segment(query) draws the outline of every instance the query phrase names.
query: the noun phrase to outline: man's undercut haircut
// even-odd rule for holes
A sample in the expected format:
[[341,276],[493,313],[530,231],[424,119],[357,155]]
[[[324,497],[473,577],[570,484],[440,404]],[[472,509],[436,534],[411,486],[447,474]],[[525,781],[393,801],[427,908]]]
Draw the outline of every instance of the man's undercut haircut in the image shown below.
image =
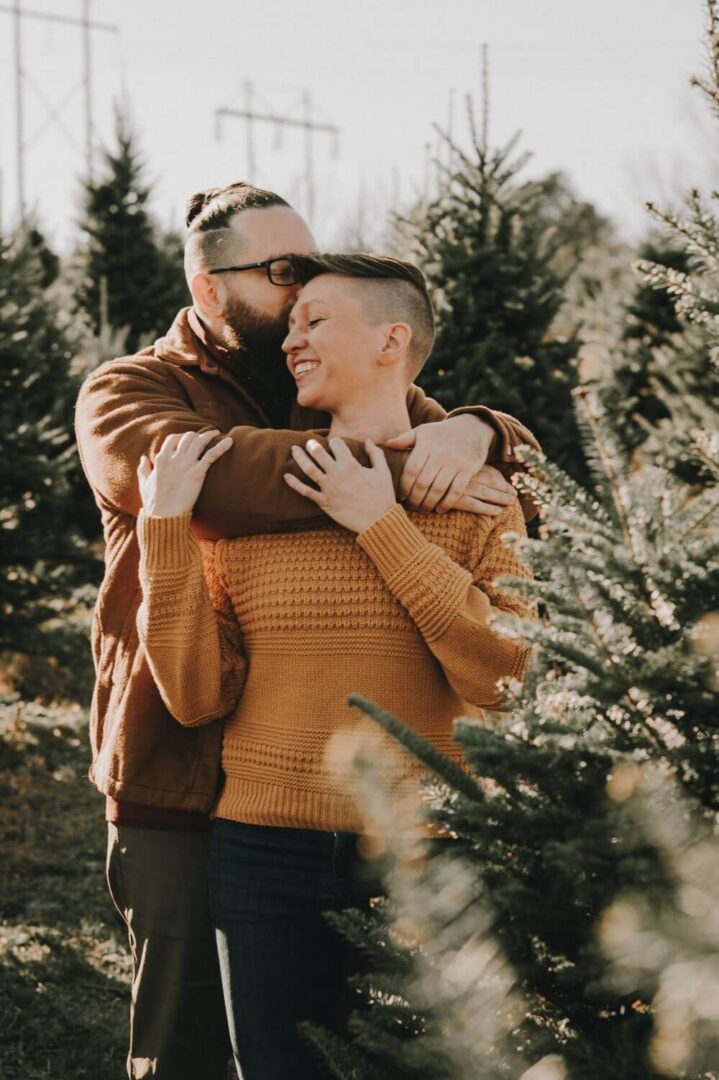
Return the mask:
[[431,351],[435,335],[435,323],[433,306],[429,295],[425,278],[420,269],[411,263],[388,256],[365,253],[350,254],[292,255],[300,281],[305,283],[322,274],[336,274],[354,279],[365,312],[373,324],[404,322],[412,329],[412,338],[408,352],[412,380],[419,373]]
[[240,181],[221,188],[212,188],[195,194],[186,202],[185,223],[188,230],[185,243],[185,270],[189,281],[193,273],[221,266],[221,260],[231,248],[236,255],[240,248],[240,239],[235,232],[231,232],[231,223],[234,216],[246,210],[273,207],[289,207],[289,203],[276,193],[255,186],[247,182]]

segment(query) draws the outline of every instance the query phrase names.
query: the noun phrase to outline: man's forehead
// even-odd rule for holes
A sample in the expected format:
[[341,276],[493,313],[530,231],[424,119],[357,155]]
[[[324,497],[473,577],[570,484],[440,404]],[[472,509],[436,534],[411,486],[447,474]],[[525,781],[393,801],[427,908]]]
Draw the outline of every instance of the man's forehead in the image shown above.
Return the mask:
[[295,211],[288,207],[269,207],[265,208],[253,208],[234,215],[227,226],[228,242],[241,246],[250,259],[267,259],[286,255],[294,251],[304,254],[315,249],[314,241],[305,222]]

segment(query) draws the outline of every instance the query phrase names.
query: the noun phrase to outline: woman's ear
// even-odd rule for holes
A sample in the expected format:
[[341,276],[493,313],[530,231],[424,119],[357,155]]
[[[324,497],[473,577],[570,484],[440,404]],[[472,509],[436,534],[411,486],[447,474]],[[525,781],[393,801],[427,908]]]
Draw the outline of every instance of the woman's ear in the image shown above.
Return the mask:
[[395,323],[386,327],[384,344],[379,357],[380,364],[393,364],[406,357],[413,336],[411,327],[405,323]]
[[190,291],[194,302],[198,309],[209,318],[217,319],[223,317],[225,313],[225,289],[215,276],[203,271],[194,274],[190,282]]

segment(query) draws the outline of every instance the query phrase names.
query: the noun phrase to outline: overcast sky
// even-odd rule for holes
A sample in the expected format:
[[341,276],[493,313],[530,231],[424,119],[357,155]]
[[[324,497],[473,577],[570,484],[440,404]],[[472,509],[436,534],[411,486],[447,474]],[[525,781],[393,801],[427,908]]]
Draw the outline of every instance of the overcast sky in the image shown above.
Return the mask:
[[[199,189],[247,177],[280,191],[301,210],[308,210],[304,132],[260,122],[253,124],[256,171],[250,178],[245,121],[225,118],[218,136],[215,109],[246,106],[246,81],[252,82],[252,106],[260,112],[302,119],[308,93],[313,120],[341,128],[339,139],[320,131],[312,139],[316,232],[322,246],[329,246],[362,205],[378,219],[392,201],[409,202],[428,183],[427,146],[435,153],[434,123],[452,125],[456,139],[466,141],[464,96],[480,94],[482,42],[490,47],[491,137],[501,142],[521,127],[524,147],[535,154],[527,175],[558,169],[568,172],[580,196],[593,200],[634,236],[642,228],[645,198],[671,198],[678,188],[708,176],[708,123],[697,91],[688,87],[690,75],[704,72],[702,3],[696,0],[397,0],[92,0],[92,18],[118,26],[119,33],[95,31],[92,52],[93,108],[98,146],[111,140],[113,102],[125,101],[153,184],[153,206],[164,222],[179,225],[186,196]],[[80,32],[70,26],[22,19],[27,196],[56,244],[67,246],[77,228],[79,180],[85,169]],[[0,156],[3,224],[12,225],[17,213],[13,15],[0,11]],[[78,16],[82,0],[21,0],[25,9]],[[60,122],[50,122],[50,109],[59,110]]]

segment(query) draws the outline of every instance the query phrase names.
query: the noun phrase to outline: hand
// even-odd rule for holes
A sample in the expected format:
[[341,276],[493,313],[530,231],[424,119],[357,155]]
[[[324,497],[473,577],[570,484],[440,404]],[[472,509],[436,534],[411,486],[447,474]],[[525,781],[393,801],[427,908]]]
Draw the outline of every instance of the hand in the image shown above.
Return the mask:
[[490,465],[483,465],[469,482],[463,493],[451,507],[445,507],[445,499],[438,504],[437,513],[444,513],[449,508],[489,516],[499,516],[505,508],[515,502],[518,497],[517,490],[509,483],[498,469]]
[[[441,513],[454,508],[469,509],[458,504],[466,494],[469,483],[485,463],[495,435],[494,429],[479,417],[469,414],[464,414],[453,418],[421,425],[388,441],[387,446],[396,449],[412,449],[400,481],[400,498],[405,501],[408,508],[427,513],[442,506]],[[505,496],[515,491],[504,482],[509,491],[504,491]],[[491,500],[481,500],[490,505]]]
[[210,441],[220,433],[216,429],[202,433],[188,432],[167,436],[154,460],[154,467],[146,456],[142,456],[137,472],[143,508],[148,515],[155,517],[170,517],[181,516],[191,511],[198,497],[209,467],[232,446],[232,438],[224,437],[213,447],[206,449]]
[[315,490],[291,474],[285,474],[284,479],[292,489],[316,503],[326,514],[343,527],[355,533],[363,532],[397,504],[391,473],[383,452],[369,439],[365,445],[371,464],[369,468],[362,466],[352,455],[345,442],[339,438],[333,438],[328,441],[332,455],[317,440],[309,440],[305,449],[298,446],[292,448],[293,459],[306,475],[319,487]]

